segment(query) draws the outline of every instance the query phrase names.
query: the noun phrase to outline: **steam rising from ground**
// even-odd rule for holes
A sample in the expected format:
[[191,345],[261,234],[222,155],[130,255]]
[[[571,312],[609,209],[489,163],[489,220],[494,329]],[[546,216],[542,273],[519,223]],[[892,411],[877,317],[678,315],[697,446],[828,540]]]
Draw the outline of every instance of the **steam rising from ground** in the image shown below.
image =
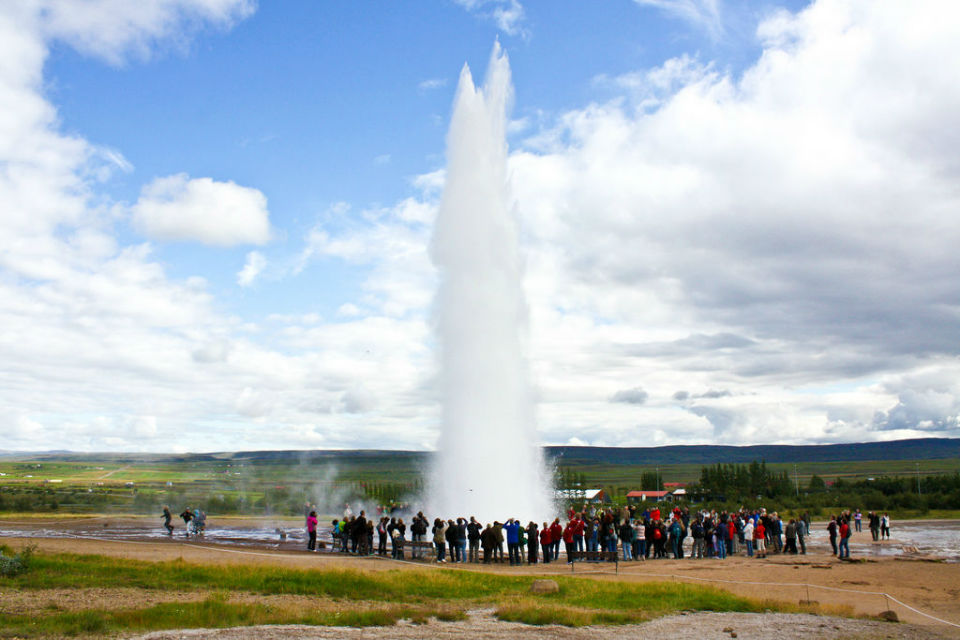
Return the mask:
[[468,66],[461,71],[447,143],[448,162],[445,187],[434,231],[432,254],[441,276],[436,302],[437,332],[441,358],[442,424],[437,459],[428,500],[431,512],[443,516],[476,515],[480,520],[545,518],[552,513],[549,486],[538,444],[524,340],[528,323],[522,284],[522,265],[519,254],[517,225],[512,212],[507,174],[506,115],[512,92],[508,59],[495,44],[483,88],[475,87]]

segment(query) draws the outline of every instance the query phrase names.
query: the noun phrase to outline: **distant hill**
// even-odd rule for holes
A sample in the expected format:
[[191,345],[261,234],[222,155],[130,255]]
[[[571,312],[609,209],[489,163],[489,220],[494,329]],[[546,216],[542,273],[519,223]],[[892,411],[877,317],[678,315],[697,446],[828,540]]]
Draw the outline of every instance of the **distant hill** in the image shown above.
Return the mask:
[[749,463],[754,460],[778,463],[901,460],[960,458],[960,438],[924,438],[882,442],[817,445],[758,445],[746,446],[690,445],[635,448],[563,446],[545,448],[548,456],[572,464],[623,464],[627,465]]
[[[551,446],[543,448],[548,459],[561,461],[565,464],[614,464],[631,465],[748,463],[754,460],[779,463],[904,460],[918,460],[960,458],[960,438],[924,438],[884,442],[833,444],[825,445],[762,445],[740,446],[708,445],[686,445],[651,447],[613,447]],[[109,460],[120,462],[170,461],[175,462],[224,460],[274,463],[336,461],[340,463],[396,463],[403,462],[417,464],[428,461],[432,453],[419,451],[370,450],[280,450],[276,451],[249,451],[194,454],[154,454],[58,452],[30,453],[4,452],[7,456],[40,460]]]

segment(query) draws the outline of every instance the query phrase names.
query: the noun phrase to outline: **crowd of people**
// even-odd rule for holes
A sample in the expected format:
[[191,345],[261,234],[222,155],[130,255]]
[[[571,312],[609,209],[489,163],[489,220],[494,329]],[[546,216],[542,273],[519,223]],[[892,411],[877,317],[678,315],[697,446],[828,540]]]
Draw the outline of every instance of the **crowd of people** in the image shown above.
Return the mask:
[[[559,562],[562,545],[567,563],[579,560],[604,560],[639,561],[664,558],[723,559],[732,555],[765,558],[770,554],[806,554],[811,521],[808,513],[785,521],[778,513],[763,509],[733,511],[691,510],[686,506],[640,508],[634,505],[617,508],[599,508],[593,504],[568,510],[564,524],[559,517],[550,522],[524,524],[516,517],[482,524],[474,517],[430,520],[420,511],[406,523],[401,515],[385,510],[370,518],[364,509],[355,515],[347,504],[342,517],[331,521],[332,550],[348,554],[389,556],[395,559],[425,559],[432,551],[437,563],[508,563],[512,565]],[[826,527],[833,555],[841,559],[849,557],[849,540],[855,531],[861,531],[863,514],[858,510],[832,515]],[[323,546],[317,539],[320,526],[316,507],[306,503],[304,511],[308,551],[318,551]],[[203,535],[207,515],[198,508],[186,507],[179,517],[184,521],[186,537]],[[874,542],[890,537],[890,517],[885,513],[868,512],[867,521]],[[173,536],[172,513],[168,506],[163,506],[163,519],[168,535]]]
[[[569,509],[564,524],[560,518],[539,524],[533,521],[524,524],[516,517],[482,524],[474,517],[430,520],[420,511],[407,524],[401,516],[367,517],[365,510],[354,516],[347,507],[344,516],[330,523],[334,550],[351,554],[390,556],[396,559],[412,558],[424,558],[431,549],[438,563],[508,563],[512,565],[558,562],[562,546],[568,563],[579,559],[637,561],[666,558],[721,559],[738,554],[765,559],[770,554],[806,554],[811,522],[809,514],[784,520],[778,513],[763,509],[734,511],[696,510],[678,506],[663,511],[658,507],[641,510],[634,506],[599,509],[591,504],[579,510]],[[852,534],[850,511],[832,517],[827,529],[836,555],[841,558],[849,556],[849,538]],[[315,550],[317,516],[313,512],[307,526],[310,537],[308,549]],[[889,535],[888,520],[877,516],[877,528]]]

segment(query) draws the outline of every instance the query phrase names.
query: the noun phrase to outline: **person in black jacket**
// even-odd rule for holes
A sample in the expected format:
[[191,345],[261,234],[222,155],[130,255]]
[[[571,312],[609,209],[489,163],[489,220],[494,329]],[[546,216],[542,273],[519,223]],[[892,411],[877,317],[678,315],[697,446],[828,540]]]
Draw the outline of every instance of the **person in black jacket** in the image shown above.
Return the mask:
[[467,526],[467,533],[469,545],[469,562],[475,563],[479,562],[479,551],[482,528],[479,522],[476,521],[475,517],[471,516],[470,521]]
[[458,548],[457,541],[458,533],[456,524],[452,519],[447,521],[447,527],[445,533],[445,537],[449,551],[450,562],[458,562],[457,553]]
[[528,564],[536,564],[538,560],[539,531],[536,522],[530,521],[526,529],[528,554]]
[[483,551],[483,564],[490,564],[492,555],[497,543],[496,540],[496,534],[493,528],[489,523],[481,534],[480,541],[481,547]]

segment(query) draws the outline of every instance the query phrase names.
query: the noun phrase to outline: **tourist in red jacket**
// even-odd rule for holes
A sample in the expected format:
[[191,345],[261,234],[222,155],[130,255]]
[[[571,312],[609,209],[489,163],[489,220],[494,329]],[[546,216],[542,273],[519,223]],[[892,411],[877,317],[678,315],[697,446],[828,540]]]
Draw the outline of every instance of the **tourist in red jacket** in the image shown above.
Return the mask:
[[550,526],[551,534],[551,538],[552,560],[558,560],[560,546],[563,536],[563,527],[560,522],[559,518],[555,518],[554,523]]
[[549,563],[552,557],[552,530],[545,521],[539,534],[541,547],[543,552],[543,559],[544,563]]
[[765,545],[766,542],[765,537],[766,531],[762,521],[759,518],[754,529],[754,538],[756,549],[756,557],[761,558],[759,557],[766,558]]
[[574,520],[575,527],[574,532],[574,545],[576,551],[584,551],[584,545],[585,523],[579,513]]

